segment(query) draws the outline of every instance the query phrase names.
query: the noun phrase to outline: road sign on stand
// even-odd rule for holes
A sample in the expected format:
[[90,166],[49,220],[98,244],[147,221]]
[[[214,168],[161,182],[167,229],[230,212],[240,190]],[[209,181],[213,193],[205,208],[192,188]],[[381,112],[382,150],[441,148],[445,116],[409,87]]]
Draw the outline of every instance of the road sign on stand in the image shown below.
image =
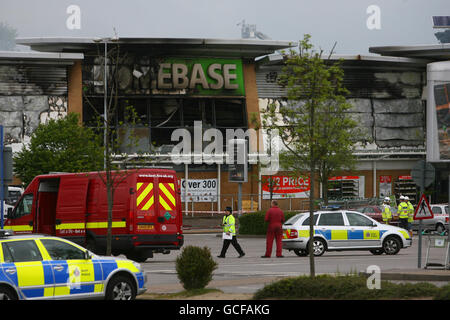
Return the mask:
[[423,193],[416,208],[414,215],[414,220],[417,220],[430,219],[434,217],[433,213],[426,197]]

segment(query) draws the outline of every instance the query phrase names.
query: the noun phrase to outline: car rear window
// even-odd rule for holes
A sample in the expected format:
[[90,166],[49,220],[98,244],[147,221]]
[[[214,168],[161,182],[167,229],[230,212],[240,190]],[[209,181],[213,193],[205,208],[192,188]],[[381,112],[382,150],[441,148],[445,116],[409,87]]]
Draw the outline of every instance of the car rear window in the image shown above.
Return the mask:
[[287,220],[284,224],[287,225],[292,225],[296,223],[299,219],[305,215],[304,213],[299,213],[301,214],[298,214],[294,216]]
[[332,212],[328,213],[323,213],[320,215],[319,224],[317,225],[324,226],[345,226],[344,222],[343,217],[341,212]]
[[[310,217],[309,216],[304,220],[302,225],[305,226],[309,226],[310,221]],[[319,216],[318,214],[315,214],[313,220],[313,225],[316,225],[317,221],[317,220]]]
[[439,207],[433,207],[432,210],[433,214],[441,214],[442,212],[441,208]]

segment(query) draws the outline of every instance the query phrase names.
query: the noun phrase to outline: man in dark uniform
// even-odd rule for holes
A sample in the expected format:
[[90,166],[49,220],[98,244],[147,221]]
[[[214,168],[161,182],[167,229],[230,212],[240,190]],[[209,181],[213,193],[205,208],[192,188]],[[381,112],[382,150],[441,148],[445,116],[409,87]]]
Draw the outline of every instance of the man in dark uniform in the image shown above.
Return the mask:
[[272,252],[273,240],[276,239],[276,255],[279,259],[283,257],[282,252],[282,226],[285,220],[284,214],[282,210],[278,206],[277,201],[273,200],[272,202],[272,206],[267,212],[265,217],[265,221],[268,222],[268,227],[266,237],[266,254],[261,258],[269,258]]

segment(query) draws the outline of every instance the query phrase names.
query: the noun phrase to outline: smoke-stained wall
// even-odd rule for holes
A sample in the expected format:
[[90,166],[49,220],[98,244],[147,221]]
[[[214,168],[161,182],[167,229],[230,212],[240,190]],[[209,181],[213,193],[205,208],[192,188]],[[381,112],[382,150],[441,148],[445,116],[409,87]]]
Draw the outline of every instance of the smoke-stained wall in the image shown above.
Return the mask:
[[[343,63],[344,75],[344,86],[349,90],[348,101],[352,106],[350,110],[351,116],[358,121],[360,126],[367,129],[367,134],[373,139],[375,148],[425,147],[425,104],[422,98],[422,93],[425,82],[425,67],[393,65],[382,62],[372,62],[368,64],[366,61],[347,61]],[[287,95],[286,89],[278,86],[277,79],[282,70],[282,65],[273,65],[267,66],[261,65],[257,72],[257,81],[260,109],[264,110],[268,103],[274,100],[283,101]]]
[[67,113],[67,71],[66,66],[55,66],[44,64],[41,65],[36,63],[28,64],[23,64],[17,61],[13,64],[10,62],[0,60],[0,122],[4,128],[4,134],[5,144],[21,144],[29,138],[40,123],[45,123],[50,119],[56,119],[60,117],[64,117]]

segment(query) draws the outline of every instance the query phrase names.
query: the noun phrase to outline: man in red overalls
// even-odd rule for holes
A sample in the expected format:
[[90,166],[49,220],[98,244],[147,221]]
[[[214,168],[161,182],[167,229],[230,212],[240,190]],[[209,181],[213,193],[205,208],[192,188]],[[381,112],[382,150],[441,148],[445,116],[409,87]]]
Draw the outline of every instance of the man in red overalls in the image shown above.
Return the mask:
[[266,214],[265,219],[268,223],[268,227],[266,237],[266,254],[261,258],[270,258],[272,252],[272,248],[274,237],[276,240],[276,255],[279,259],[283,257],[282,252],[282,226],[285,220],[283,211],[279,208],[277,201],[273,200],[272,203],[272,207],[268,210]]

